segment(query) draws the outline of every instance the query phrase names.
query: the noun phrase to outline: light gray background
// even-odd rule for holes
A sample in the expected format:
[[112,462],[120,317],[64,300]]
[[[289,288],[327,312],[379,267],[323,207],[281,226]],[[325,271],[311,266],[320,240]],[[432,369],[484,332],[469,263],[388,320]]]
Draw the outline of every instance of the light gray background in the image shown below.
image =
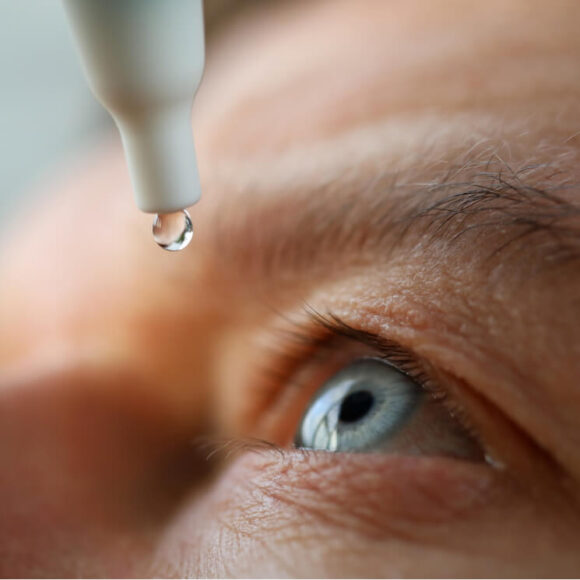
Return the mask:
[[66,162],[67,156],[88,145],[111,126],[108,117],[95,101],[85,82],[60,0],[0,0],[0,224],[8,220],[13,209],[24,202],[33,184],[57,165]]

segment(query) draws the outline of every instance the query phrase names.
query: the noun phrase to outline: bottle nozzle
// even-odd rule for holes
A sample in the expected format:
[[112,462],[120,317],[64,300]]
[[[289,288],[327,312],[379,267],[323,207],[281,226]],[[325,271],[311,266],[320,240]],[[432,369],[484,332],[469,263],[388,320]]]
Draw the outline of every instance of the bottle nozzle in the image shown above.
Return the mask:
[[95,95],[114,117],[121,134],[137,204],[142,211],[154,213],[171,213],[190,206],[200,199],[200,187],[190,119],[191,105],[202,75],[204,63],[204,34],[202,0],[64,0],[77,40],[86,74]]

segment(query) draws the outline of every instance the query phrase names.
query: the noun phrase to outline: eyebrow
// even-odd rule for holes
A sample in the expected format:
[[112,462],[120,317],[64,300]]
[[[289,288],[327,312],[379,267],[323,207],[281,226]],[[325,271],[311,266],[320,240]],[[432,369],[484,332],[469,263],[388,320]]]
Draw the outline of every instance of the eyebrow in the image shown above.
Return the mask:
[[497,257],[512,245],[532,244],[543,245],[543,263],[554,265],[578,259],[580,255],[579,228],[580,206],[566,199],[566,193],[579,191],[579,184],[567,180],[559,181],[555,179],[562,176],[561,171],[551,171],[550,164],[526,166],[516,172],[502,162],[502,167],[498,170],[481,172],[470,182],[445,181],[429,186],[423,194],[432,195],[438,199],[422,208],[417,206],[402,221],[402,235],[415,228],[430,241],[445,240],[449,245],[457,242],[460,238],[471,234],[482,235],[483,239],[490,233],[497,243],[488,245],[489,258]]
[[[510,251],[518,255],[529,253],[536,254],[527,264],[536,272],[540,269],[560,266],[580,259],[580,206],[571,200],[580,188],[567,170],[553,162],[523,164],[515,169],[496,155],[483,157],[469,153],[465,157],[441,169],[431,179],[409,179],[410,173],[382,171],[372,175],[342,176],[310,190],[303,186],[297,191],[268,192],[258,195],[244,191],[244,199],[230,204],[240,213],[234,217],[226,212],[217,221],[215,246],[220,254],[220,260],[232,259],[232,267],[248,277],[254,274],[267,279],[285,279],[322,274],[327,270],[378,264],[399,252],[411,252],[419,247],[426,258],[450,250],[477,253],[484,262],[503,261]],[[257,198],[250,207],[247,201],[253,195]]]

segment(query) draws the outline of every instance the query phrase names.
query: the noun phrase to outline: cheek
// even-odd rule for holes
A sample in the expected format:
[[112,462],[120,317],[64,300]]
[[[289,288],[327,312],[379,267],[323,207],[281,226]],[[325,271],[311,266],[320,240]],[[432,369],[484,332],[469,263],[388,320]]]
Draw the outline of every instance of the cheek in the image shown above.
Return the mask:
[[[228,469],[209,493],[202,498],[197,497],[176,522],[166,537],[160,553],[160,562],[182,562],[184,567],[178,571],[179,575],[210,576],[275,576],[368,577],[374,575],[433,574],[433,565],[466,528],[465,522],[472,523],[484,513],[495,484],[488,469],[463,468],[460,462],[410,460],[385,456],[339,455],[296,452],[266,452],[244,456]],[[464,559],[460,550],[455,565],[461,564]]]
[[196,496],[169,527],[157,555],[157,571],[181,576],[280,577],[429,577],[436,576],[469,577],[483,573],[494,576],[533,575],[566,575],[577,568],[578,520],[569,509],[549,500],[555,490],[536,491],[534,498],[526,489],[518,488],[502,474],[485,466],[445,459],[419,459],[380,455],[351,455],[295,452],[246,454],[227,469],[207,494]]

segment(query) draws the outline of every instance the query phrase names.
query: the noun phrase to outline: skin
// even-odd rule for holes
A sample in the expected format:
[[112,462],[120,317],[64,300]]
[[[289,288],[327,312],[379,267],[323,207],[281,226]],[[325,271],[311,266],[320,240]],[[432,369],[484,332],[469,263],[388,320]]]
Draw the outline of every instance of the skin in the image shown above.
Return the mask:
[[[575,2],[333,2],[290,2],[242,13],[219,30],[209,46],[206,77],[195,105],[194,124],[204,198],[191,212],[196,233],[190,249],[171,256],[150,241],[150,218],[134,210],[121,149],[109,144],[55,182],[25,215],[26,232],[16,227],[6,235],[0,262],[0,572],[5,576],[296,576],[320,577],[451,576],[577,576],[580,569],[580,342],[577,253],[579,220],[571,209],[553,221],[560,230],[537,229],[522,237],[522,226],[504,222],[505,182],[554,191],[571,208],[579,204],[578,173],[580,118],[580,6]],[[330,311],[352,327],[397,343],[411,352],[491,461],[467,461],[436,455],[325,453],[267,449],[229,454],[220,442],[253,437],[288,446],[307,404],[326,377],[373,347],[344,336],[317,357],[301,350],[290,365],[283,354],[293,346],[279,338],[299,321],[315,334],[321,330],[304,313],[304,303],[322,313]],[[434,237],[423,218],[403,233],[401,223],[416,201],[423,209],[465,187],[465,183],[499,189],[501,208],[454,220]],[[515,211],[542,217],[548,211],[542,200],[537,208],[519,204]],[[371,211],[379,198],[384,217],[380,234]],[[566,242],[565,258],[557,259],[556,239]],[[197,438],[210,438],[211,461]]]

